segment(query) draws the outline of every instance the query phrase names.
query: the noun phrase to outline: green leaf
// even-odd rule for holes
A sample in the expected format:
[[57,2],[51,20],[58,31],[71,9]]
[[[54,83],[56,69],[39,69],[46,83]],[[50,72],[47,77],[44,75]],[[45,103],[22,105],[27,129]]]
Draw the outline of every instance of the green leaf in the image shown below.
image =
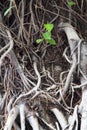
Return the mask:
[[68,6],[73,7],[71,6],[75,5],[75,2],[71,1],[69,1],[68,4]]
[[9,7],[4,13],[4,16],[8,15],[8,14],[14,6]]
[[47,39],[51,39],[51,33],[50,32],[46,32],[42,34],[43,38],[46,40]]
[[52,45],[56,45],[56,43],[54,39],[52,38],[50,39],[46,39],[47,42]]
[[49,23],[48,24],[44,24],[44,28],[49,32],[51,32],[54,26],[53,24]]
[[44,40],[42,39],[37,39],[36,42],[38,43],[40,43]]

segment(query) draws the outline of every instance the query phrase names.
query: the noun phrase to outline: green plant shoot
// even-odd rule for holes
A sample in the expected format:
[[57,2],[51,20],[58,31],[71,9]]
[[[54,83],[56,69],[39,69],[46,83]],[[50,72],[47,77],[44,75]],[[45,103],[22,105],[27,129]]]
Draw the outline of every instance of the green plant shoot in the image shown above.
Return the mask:
[[42,38],[41,39],[37,39],[36,42],[39,43],[40,43],[44,40],[48,43],[52,45],[56,45],[56,44],[55,40],[50,36],[52,35],[51,32],[53,30],[54,26],[53,24],[47,23],[48,24],[44,24],[44,29],[45,27],[46,32],[42,34]]
[[71,6],[75,5],[75,2],[71,1],[69,1],[68,4],[68,6],[73,7]]
[[50,32],[46,32],[42,34],[43,38],[46,40],[47,39],[51,39],[51,33]]
[[51,32],[54,26],[53,24],[44,24],[44,28],[49,32]]
[[38,43],[40,43],[44,40],[42,39],[37,39],[36,42]]

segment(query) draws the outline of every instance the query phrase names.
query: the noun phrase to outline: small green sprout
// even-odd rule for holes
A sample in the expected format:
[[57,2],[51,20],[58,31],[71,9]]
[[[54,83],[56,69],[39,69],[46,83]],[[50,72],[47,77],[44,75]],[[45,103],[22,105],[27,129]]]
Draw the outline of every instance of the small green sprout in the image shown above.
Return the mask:
[[44,24],[44,28],[49,32],[51,32],[53,30],[54,26],[53,24]]
[[38,43],[40,43],[44,40],[42,39],[37,39],[36,42]]
[[43,38],[46,40],[47,39],[51,39],[51,32],[46,32],[42,34]]
[[44,28],[46,31],[46,32],[42,34],[42,38],[41,39],[37,39],[36,42],[39,43],[40,43],[44,40],[48,43],[52,45],[56,45],[56,43],[54,39],[53,39],[51,35],[51,31],[53,30],[54,26],[53,24],[49,23],[45,24],[44,23]]
[[71,1],[69,1],[68,4],[68,6],[73,7],[71,6],[75,5],[75,2]]

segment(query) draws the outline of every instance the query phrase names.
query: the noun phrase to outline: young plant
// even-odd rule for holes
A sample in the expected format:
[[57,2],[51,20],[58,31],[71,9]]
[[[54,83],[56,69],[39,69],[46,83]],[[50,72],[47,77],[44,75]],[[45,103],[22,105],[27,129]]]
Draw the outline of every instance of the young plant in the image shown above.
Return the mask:
[[44,31],[46,32],[42,34],[42,38],[41,39],[37,39],[36,42],[39,43],[40,43],[44,40],[48,43],[52,45],[56,45],[56,43],[54,39],[52,37],[51,31],[53,30],[54,26],[53,24],[49,23],[45,24],[44,23],[44,27],[46,31]]
[[72,0],[68,2],[68,6],[71,7],[75,5],[75,1],[74,3]]

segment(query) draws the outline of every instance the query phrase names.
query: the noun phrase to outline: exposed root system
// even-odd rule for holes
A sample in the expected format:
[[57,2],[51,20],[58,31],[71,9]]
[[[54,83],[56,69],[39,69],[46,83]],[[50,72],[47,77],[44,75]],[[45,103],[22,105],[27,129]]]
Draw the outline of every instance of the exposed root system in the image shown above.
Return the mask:
[[[87,130],[87,87],[87,42],[85,42],[87,37],[87,27],[83,28],[87,23],[85,15],[87,14],[85,7],[85,4],[87,8],[87,4],[86,0],[80,2],[77,0],[73,1],[76,2],[71,6],[67,1],[63,0],[14,0],[1,0],[0,3],[0,129],[3,130],[66,130]],[[54,28],[52,32],[52,37],[56,40],[56,45],[54,46],[51,45],[44,40],[39,44],[35,41],[40,38],[45,31],[43,25],[47,23],[54,23]]]

